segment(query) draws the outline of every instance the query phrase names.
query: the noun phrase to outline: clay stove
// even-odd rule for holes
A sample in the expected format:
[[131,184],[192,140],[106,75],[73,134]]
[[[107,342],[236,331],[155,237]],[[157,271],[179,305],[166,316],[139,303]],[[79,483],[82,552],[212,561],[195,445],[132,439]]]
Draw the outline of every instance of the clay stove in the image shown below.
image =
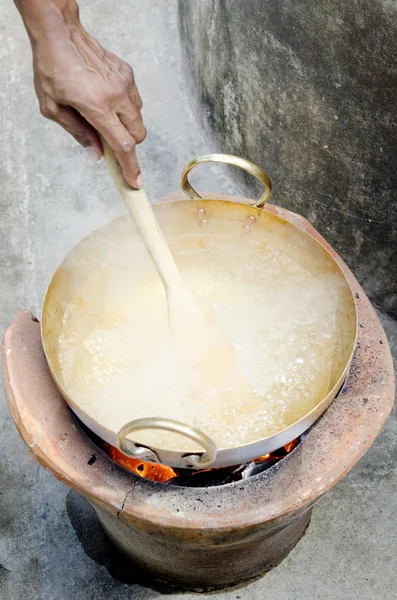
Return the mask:
[[[155,578],[188,588],[201,589],[221,588],[254,577],[278,564],[296,544],[307,528],[314,503],[347,473],[370,447],[388,417],[394,401],[394,376],[391,356],[385,335],[373,308],[355,279],[340,258],[336,257],[344,270],[356,296],[359,322],[357,345],[351,368],[343,389],[325,413],[305,435],[293,451],[264,472],[234,483],[201,488],[166,485],[153,482],[128,472],[103,453],[85,433],[58,392],[51,378],[42,349],[39,324],[29,312],[21,312],[5,334],[3,345],[3,366],[9,406],[21,436],[43,466],[52,471],[57,478],[76,490],[92,504],[105,531],[119,550],[128,555],[132,564]],[[321,241],[336,256],[320,236],[303,218],[270,205],[268,209],[293,222]]]

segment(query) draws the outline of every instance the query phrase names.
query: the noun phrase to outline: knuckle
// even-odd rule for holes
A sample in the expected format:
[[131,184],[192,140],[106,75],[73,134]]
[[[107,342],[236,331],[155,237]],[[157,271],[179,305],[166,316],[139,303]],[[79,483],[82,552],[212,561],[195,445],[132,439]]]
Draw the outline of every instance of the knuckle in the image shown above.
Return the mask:
[[143,105],[142,100],[136,88],[134,88],[132,93],[130,96],[132,105],[137,113],[137,117],[141,119],[141,115],[140,113]]
[[118,152],[119,152],[125,155],[130,155],[135,151],[136,143],[134,139],[132,138],[127,138],[119,140],[118,145]]
[[129,64],[124,62],[123,65],[123,72],[126,77],[130,83],[134,84],[134,72],[132,68]]
[[143,142],[146,138],[147,136],[147,132],[146,128],[142,125],[137,131],[135,135],[135,140],[137,144],[139,144]]

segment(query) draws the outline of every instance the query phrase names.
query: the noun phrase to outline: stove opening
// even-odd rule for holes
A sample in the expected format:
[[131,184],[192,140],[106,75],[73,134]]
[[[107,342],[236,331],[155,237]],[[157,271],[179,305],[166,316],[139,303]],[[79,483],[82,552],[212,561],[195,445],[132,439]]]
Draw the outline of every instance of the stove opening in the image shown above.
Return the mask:
[[[301,438],[295,439],[278,450],[260,457],[248,463],[230,467],[217,468],[194,471],[187,469],[172,468],[164,465],[143,462],[139,459],[129,458],[114,447],[96,437],[95,443],[115,462],[129,471],[143,478],[168,485],[184,487],[206,487],[223,485],[242,480],[267,470],[284,458],[299,444]],[[91,439],[93,433],[89,432]]]

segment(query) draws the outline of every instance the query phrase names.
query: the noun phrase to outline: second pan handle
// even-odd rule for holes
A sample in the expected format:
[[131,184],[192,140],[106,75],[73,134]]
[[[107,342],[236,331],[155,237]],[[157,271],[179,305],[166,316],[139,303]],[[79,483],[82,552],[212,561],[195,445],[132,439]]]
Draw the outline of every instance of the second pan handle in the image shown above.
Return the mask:
[[200,199],[201,197],[199,193],[192,187],[188,179],[188,175],[194,167],[200,164],[214,162],[236,166],[248,172],[258,179],[265,186],[265,191],[254,206],[261,209],[269,199],[271,195],[272,185],[271,180],[264,170],[248,160],[236,156],[225,154],[210,154],[208,155],[196,158],[186,164],[182,172],[181,181],[182,190],[193,199]]

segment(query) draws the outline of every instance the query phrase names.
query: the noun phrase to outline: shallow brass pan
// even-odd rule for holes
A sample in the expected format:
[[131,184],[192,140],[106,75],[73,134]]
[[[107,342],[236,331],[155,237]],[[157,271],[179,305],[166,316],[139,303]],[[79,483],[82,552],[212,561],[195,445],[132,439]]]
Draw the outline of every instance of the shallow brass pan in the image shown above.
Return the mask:
[[[357,329],[357,316],[352,290],[341,268],[331,254],[313,237],[299,227],[263,208],[271,193],[271,182],[266,173],[251,162],[230,155],[216,154],[195,159],[185,166],[182,175],[182,188],[192,199],[161,202],[152,206],[166,237],[198,233],[205,217],[206,234],[250,235],[254,239],[268,244],[292,257],[313,273],[330,273],[338,281],[338,356],[333,365],[329,391],[312,410],[298,421],[270,436],[239,447],[223,449],[218,447],[205,433],[189,425],[161,417],[142,419],[129,422],[118,431],[113,431],[99,424],[88,414],[79,408],[63,387],[58,352],[59,341],[65,309],[81,284],[102,259],[103,238],[117,243],[120,223],[128,221],[131,217],[124,215],[106,224],[90,234],[72,249],[53,276],[46,293],[43,306],[41,325],[43,346],[51,373],[62,395],[81,421],[97,435],[129,456],[174,467],[197,469],[228,466],[244,463],[280,448],[304,433],[326,409],[340,390],[348,371],[354,351]],[[191,185],[187,176],[196,165],[209,162],[220,162],[240,167],[253,175],[263,183],[265,191],[259,200],[253,204],[247,199],[247,204],[214,199],[209,194],[203,199]],[[190,439],[203,448],[203,452],[179,452],[144,446],[133,441],[133,432],[144,429],[161,429],[173,432]]]

